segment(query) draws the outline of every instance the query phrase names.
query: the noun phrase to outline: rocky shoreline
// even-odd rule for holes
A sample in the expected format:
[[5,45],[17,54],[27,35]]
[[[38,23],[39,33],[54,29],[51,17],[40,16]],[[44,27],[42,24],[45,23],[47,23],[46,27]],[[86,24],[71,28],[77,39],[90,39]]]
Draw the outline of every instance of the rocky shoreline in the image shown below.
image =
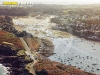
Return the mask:
[[[2,30],[0,31],[0,36],[1,34],[0,39],[1,39],[0,42],[1,46],[0,44],[0,57],[1,55],[0,63],[4,65],[5,67],[9,67],[8,71],[11,73],[8,75],[35,75],[29,72],[30,68],[28,69],[26,69],[26,65],[30,63],[33,64],[34,62],[34,61],[27,57],[29,56],[25,54],[25,51],[21,42],[19,39],[19,37],[26,37],[28,38],[33,37],[33,36],[25,31],[21,32],[17,31],[10,23],[10,27],[9,25],[9,22],[6,23],[8,24],[5,24],[6,22],[5,23],[1,25]],[[89,74],[82,71],[73,67],[65,66],[64,67],[62,66],[59,67],[60,63],[54,62],[53,61],[44,59],[43,61],[43,59],[41,60],[40,60],[35,64],[34,65],[32,68],[32,71],[36,72],[36,75],[58,75],[58,74],[65,75],[81,74],[82,75],[82,74],[85,75],[96,75],[94,74]],[[46,42],[45,39],[42,39],[42,43],[44,44],[45,50],[43,48],[42,51],[44,51],[44,53],[42,52],[41,51],[40,55],[43,54],[41,55],[47,56],[47,57],[53,54],[54,45],[53,47],[52,43],[48,44],[49,41],[47,40]],[[50,52],[50,48],[52,48],[51,54],[48,54]],[[5,19],[4,15],[2,18],[2,19]],[[58,71],[59,71],[59,73],[55,73]],[[47,54],[45,55],[45,51]],[[74,71],[72,74],[73,69]],[[5,30],[5,31],[1,31],[3,30]],[[5,32],[6,30],[8,32]],[[31,44],[27,45],[30,46],[30,45]],[[49,46],[48,47],[48,48],[45,47]],[[69,69],[69,67],[70,68],[70,72]],[[30,67],[32,66],[27,66]],[[5,20],[1,20],[3,21]],[[12,21],[11,19],[10,21]],[[42,67],[41,65],[42,63]],[[8,33],[9,32],[11,33]],[[44,73],[45,71],[45,74]]]
[[24,74],[33,75],[30,73],[29,72],[26,68],[25,70],[25,65],[33,61],[29,61],[25,60],[25,56],[17,56],[17,51],[13,50],[8,46],[0,45],[0,52],[1,50],[0,54],[1,58],[0,56],[0,63],[4,65],[5,67],[9,67],[8,71],[11,73],[8,75],[22,75],[20,74],[26,75]]

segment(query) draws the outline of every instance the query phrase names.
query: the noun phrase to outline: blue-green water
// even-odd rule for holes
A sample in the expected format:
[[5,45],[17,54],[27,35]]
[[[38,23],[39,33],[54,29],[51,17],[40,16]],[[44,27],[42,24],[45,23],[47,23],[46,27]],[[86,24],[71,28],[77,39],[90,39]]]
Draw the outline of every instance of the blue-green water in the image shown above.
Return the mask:
[[1,64],[0,65],[0,75],[6,75],[7,71],[6,69],[8,69]]

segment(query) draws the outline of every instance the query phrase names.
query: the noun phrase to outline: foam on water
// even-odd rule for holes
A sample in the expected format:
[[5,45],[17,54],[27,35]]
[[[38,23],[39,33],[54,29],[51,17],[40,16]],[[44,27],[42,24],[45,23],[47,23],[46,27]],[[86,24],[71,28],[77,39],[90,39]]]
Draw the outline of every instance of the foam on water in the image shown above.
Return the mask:
[[6,70],[10,68],[3,66],[1,63],[0,65],[0,75],[5,75],[10,72],[8,72],[8,71]]

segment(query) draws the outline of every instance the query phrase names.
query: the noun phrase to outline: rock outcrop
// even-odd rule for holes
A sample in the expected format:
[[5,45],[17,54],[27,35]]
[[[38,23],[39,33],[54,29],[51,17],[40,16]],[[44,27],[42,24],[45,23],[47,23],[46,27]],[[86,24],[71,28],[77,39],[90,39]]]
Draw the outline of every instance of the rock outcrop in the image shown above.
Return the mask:
[[[22,44],[21,43],[21,42],[18,37],[15,36],[11,33],[4,31],[0,31],[0,63],[4,65],[5,67],[9,67],[8,71],[11,73],[6,75],[23,75],[28,74],[26,75],[31,75],[33,74],[29,73],[29,71],[25,68],[26,64],[33,62],[32,60],[28,60],[26,59],[27,55],[21,51],[21,50],[25,51]],[[20,54],[19,52],[20,50]]]
[[41,72],[46,73],[43,75],[96,75],[94,74],[88,73],[80,70],[72,66],[68,65],[67,66],[63,64],[56,62],[48,60],[42,60],[40,61],[34,65],[34,66],[36,70],[36,74],[38,75],[42,75],[44,74],[40,74],[38,73],[43,73]]
[[41,46],[38,50],[38,51],[40,54],[45,56],[48,57],[54,54],[54,46],[52,42],[50,40],[46,39],[42,39],[40,40],[41,44],[40,43]]

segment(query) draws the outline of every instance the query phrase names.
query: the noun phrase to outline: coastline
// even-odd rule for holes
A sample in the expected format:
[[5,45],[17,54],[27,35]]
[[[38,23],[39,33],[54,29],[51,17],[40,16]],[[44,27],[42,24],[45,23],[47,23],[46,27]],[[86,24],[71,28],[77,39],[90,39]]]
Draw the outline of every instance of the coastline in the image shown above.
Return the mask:
[[1,71],[0,74],[4,75],[9,74],[8,68],[9,69],[11,68],[7,67],[0,63],[0,69],[1,69],[5,72],[2,73]]

